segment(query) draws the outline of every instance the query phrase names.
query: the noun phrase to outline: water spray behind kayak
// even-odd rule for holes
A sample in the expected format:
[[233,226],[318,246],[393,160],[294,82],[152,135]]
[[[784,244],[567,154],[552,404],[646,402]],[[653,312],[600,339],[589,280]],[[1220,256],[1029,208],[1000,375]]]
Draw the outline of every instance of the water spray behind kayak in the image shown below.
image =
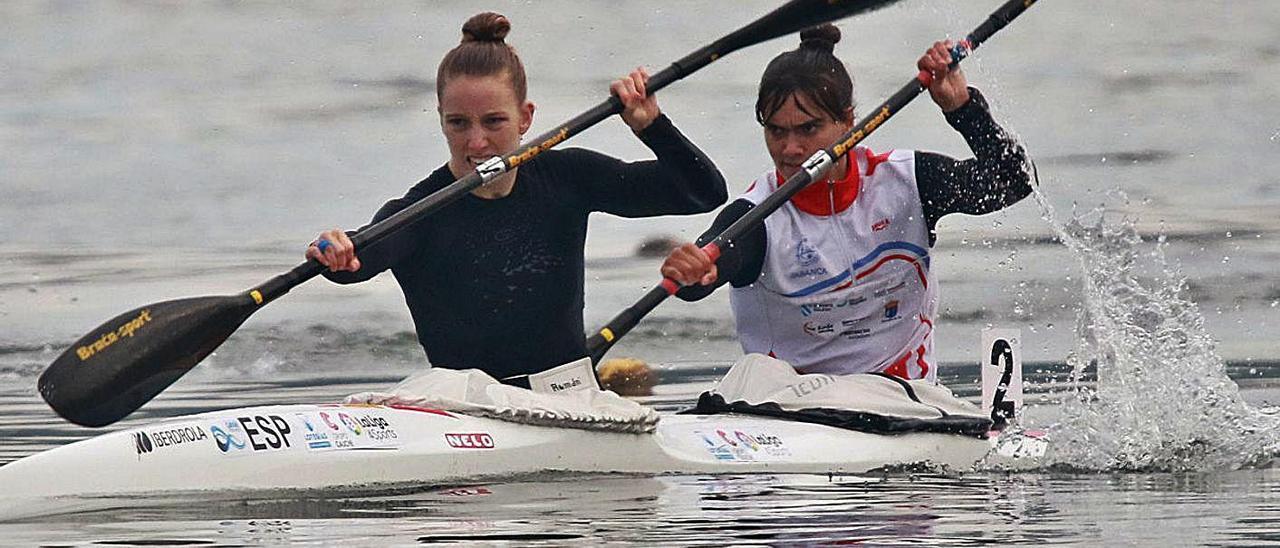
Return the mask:
[[[1101,210],[1079,214],[1062,223],[1055,221],[1052,208],[1037,189],[1036,196],[1044,215],[1065,245],[1075,254],[1084,271],[1081,307],[1078,312],[1076,351],[1067,359],[1073,367],[1074,387],[1063,400],[1063,420],[1052,429],[1052,442],[1046,465],[1088,470],[1173,471],[1219,470],[1266,464],[1280,439],[1280,417],[1265,413],[1242,400],[1239,388],[1227,375],[1197,305],[1186,296],[1186,278],[1165,254],[1166,243],[1162,235],[1144,262],[1144,243],[1131,218],[1107,218]],[[1098,381],[1095,388],[1080,383],[1088,367],[1096,367]]]

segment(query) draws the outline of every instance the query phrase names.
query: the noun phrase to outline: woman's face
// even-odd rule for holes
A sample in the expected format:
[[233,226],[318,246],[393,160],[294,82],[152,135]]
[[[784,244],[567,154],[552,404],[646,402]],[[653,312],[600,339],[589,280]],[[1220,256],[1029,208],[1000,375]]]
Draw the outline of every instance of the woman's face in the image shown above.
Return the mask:
[[792,94],[775,113],[764,121],[764,135],[767,148],[776,168],[785,180],[798,172],[805,161],[819,150],[832,144],[852,128],[852,112],[848,113],[845,120],[836,120],[802,94]]
[[505,73],[487,76],[457,76],[447,82],[440,97],[439,110],[442,128],[450,150],[450,169],[456,177],[464,176],[492,157],[510,152],[517,148],[523,135],[531,125],[534,108],[533,102],[519,100]]

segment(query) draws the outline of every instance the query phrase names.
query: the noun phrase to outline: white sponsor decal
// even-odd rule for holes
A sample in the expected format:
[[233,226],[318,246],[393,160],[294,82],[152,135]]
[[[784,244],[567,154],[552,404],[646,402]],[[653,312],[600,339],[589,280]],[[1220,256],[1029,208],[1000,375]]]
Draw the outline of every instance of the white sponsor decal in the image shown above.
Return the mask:
[[495,448],[495,443],[493,437],[487,433],[446,433],[444,436],[447,444],[451,447],[461,449],[491,449]]
[[783,459],[791,456],[791,450],[780,436],[758,429],[737,429],[725,427],[706,431],[701,430],[693,432],[699,436],[706,450],[718,460],[740,462],[774,461]]
[[328,409],[294,414],[303,426],[302,434],[309,450],[316,451],[399,447],[400,437],[398,432],[387,418],[374,411],[353,411],[346,409]]

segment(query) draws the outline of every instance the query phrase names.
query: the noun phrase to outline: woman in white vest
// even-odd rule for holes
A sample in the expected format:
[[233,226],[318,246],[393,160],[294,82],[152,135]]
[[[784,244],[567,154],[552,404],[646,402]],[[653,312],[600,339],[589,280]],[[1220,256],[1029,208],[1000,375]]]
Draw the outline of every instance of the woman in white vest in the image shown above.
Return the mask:
[[755,180],[744,194],[721,211],[711,229],[696,244],[686,243],[672,252],[661,267],[662,275],[686,285],[676,296],[697,301],[725,282],[732,284],[731,302],[744,352],[765,354],[789,362],[801,373],[847,374],[882,371],[907,379],[937,379],[932,347],[938,295],[930,255],[937,220],[950,213],[983,214],[999,210],[1031,194],[1026,151],[992,119],[982,94],[968,86],[961,69],[949,70],[951,42],[937,42],[918,61],[919,68],[935,74],[929,92],[951,126],[963,136],[976,156],[962,161],[927,151],[895,150],[879,153],[858,146],[830,171],[828,181],[816,181],[767,218],[764,224],[726,248],[717,265],[699,248],[756,205],[801,168],[802,162],[849,131],[855,122],[852,81],[842,62],[832,54],[841,32],[828,24],[801,33],[801,46],[773,58],[762,77],[755,109],[774,167]]

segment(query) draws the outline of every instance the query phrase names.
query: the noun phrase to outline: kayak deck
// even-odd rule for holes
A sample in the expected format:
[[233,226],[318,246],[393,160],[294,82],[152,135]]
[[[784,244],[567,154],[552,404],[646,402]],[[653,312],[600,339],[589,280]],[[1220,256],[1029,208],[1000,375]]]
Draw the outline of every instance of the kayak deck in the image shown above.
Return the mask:
[[528,425],[425,408],[348,405],[284,405],[242,408],[169,419],[153,425],[112,432],[33,455],[0,467],[0,492],[23,497],[47,497],[217,491],[311,490],[456,483],[478,479],[552,472],[650,474],[677,473],[857,473],[893,465],[924,463],[960,469],[970,467],[992,449],[991,439],[932,433],[880,435],[751,415],[663,415],[654,433],[640,434]]

